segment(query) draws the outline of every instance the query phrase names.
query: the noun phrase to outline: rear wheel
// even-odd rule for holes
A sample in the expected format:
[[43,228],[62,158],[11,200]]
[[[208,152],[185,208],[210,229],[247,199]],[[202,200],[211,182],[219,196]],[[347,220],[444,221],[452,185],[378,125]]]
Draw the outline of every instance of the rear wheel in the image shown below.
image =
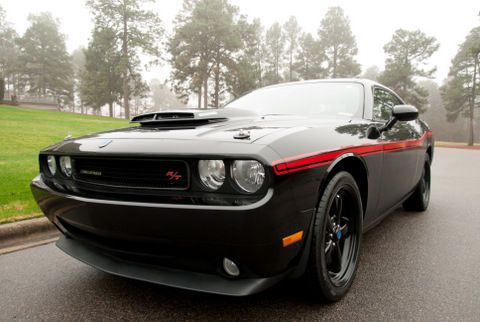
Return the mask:
[[431,182],[430,159],[428,154],[426,154],[422,175],[420,181],[415,189],[414,193],[404,202],[403,206],[405,210],[412,211],[416,211],[420,212],[424,211],[428,208],[430,197]]
[[308,284],[315,296],[331,301],[336,301],[342,298],[348,291],[353,282],[358,264],[359,255],[362,232],[363,214],[361,197],[359,189],[353,177],[347,172],[342,171],[336,174],[327,185],[320,200],[315,217],[312,244],[309,264],[306,275]]

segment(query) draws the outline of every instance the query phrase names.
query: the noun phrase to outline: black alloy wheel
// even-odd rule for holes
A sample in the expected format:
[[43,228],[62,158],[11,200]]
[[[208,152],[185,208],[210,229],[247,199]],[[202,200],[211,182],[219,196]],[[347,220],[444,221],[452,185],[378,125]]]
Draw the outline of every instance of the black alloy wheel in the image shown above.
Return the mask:
[[430,199],[431,185],[431,171],[430,158],[428,154],[426,154],[421,178],[415,189],[413,193],[403,204],[403,206],[406,210],[411,211],[421,212],[425,211],[428,207]]
[[358,240],[355,224],[355,218],[351,218],[356,209],[350,209],[353,204],[351,194],[343,187],[339,187],[331,204],[328,211],[330,223],[326,222],[324,233],[325,239],[325,254],[328,271],[332,281],[336,285],[341,285],[345,283],[348,278],[347,270],[348,270],[355,254],[355,244]]
[[362,233],[363,211],[360,191],[353,177],[347,172],[342,171],[336,174],[329,182],[320,200],[316,214],[310,261],[307,276],[309,284],[315,294],[324,299],[331,301],[336,301],[342,298],[348,291],[354,279],[358,263]]

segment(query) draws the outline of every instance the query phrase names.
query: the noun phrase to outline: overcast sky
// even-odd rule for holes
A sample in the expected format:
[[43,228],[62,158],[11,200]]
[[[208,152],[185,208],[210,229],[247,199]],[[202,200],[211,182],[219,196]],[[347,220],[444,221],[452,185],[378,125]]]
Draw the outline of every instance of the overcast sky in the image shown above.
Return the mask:
[[[266,27],[276,21],[285,22],[290,15],[295,15],[304,30],[315,33],[328,7],[341,5],[350,19],[353,32],[356,38],[359,51],[357,58],[364,70],[374,64],[382,68],[384,60],[383,45],[390,40],[392,34],[397,28],[420,29],[429,35],[436,37],[440,44],[440,50],[431,58],[431,64],[438,67],[436,78],[439,83],[447,76],[450,62],[457,50],[458,46],[473,27],[480,25],[480,1],[476,0],[435,1],[405,0],[390,1],[386,0],[273,0],[230,0],[240,8],[240,12],[252,18],[258,16]],[[70,52],[79,47],[87,45],[92,25],[91,16],[83,0],[0,0],[1,4],[7,12],[7,18],[21,35],[28,26],[27,14],[48,11],[61,20],[61,31],[67,35],[67,47]],[[182,0],[158,0],[156,7],[167,31],[171,33],[172,21],[182,4]],[[146,73],[146,78],[156,78],[165,79],[169,72],[168,66],[164,66]]]

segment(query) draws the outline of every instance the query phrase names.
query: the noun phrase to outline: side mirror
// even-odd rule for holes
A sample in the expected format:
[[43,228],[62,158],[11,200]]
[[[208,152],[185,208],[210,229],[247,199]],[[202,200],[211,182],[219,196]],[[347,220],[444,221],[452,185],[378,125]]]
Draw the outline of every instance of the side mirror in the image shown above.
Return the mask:
[[392,116],[385,124],[380,127],[371,126],[367,130],[367,137],[370,139],[378,139],[382,132],[390,130],[396,123],[398,121],[411,121],[417,119],[419,114],[417,108],[411,105],[395,105],[392,109]]
[[392,110],[392,117],[395,118],[400,121],[411,121],[417,119],[419,114],[417,108],[411,105],[395,105]]

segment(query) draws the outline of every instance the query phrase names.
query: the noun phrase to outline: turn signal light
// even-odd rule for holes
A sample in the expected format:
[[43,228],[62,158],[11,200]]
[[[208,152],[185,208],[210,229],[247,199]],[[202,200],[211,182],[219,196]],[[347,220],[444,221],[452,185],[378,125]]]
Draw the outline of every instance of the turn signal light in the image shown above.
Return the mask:
[[299,232],[293,234],[285,237],[282,239],[283,247],[286,247],[294,243],[301,241],[303,237],[303,231],[299,231]]

